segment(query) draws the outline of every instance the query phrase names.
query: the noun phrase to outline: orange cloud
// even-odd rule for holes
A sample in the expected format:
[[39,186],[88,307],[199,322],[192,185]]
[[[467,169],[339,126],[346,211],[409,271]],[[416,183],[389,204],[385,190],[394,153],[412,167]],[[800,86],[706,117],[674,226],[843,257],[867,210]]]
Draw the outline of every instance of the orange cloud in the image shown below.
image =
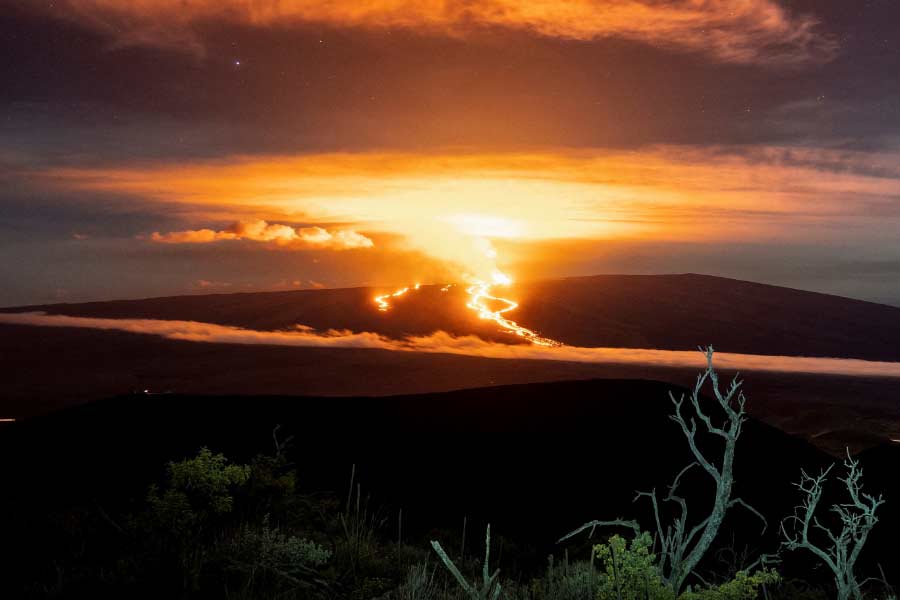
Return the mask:
[[[322,224],[342,222],[378,232],[435,237],[450,229],[473,236],[508,239],[614,238],[629,237],[733,239],[738,225],[744,238],[759,233],[761,220],[777,216],[793,232],[792,218],[865,217],[865,200],[889,199],[900,195],[900,156],[896,153],[854,152],[785,147],[724,147],[658,146],[629,151],[559,149],[536,152],[425,154],[379,153],[256,156],[190,163],[54,169],[37,173],[41,179],[66,188],[134,195],[161,202],[183,203],[210,220],[233,214],[258,213]],[[203,231],[197,237],[228,239],[239,234],[235,231]]]
[[250,240],[264,242],[274,242],[280,245],[299,244],[320,248],[343,250],[344,249],[372,248],[374,244],[368,237],[351,230],[342,230],[330,231],[318,226],[298,228],[280,224],[270,224],[263,220],[251,222],[238,222],[225,230],[217,231],[210,229],[190,230],[165,233],[154,232],[150,237],[151,241],[172,244],[197,243],[209,243],[224,240]]
[[[895,153],[857,152],[784,147],[720,147],[660,146],[631,151],[597,149],[496,153],[372,153],[242,157],[174,164],[151,163],[112,167],[55,169],[37,173],[41,180],[64,188],[140,196],[146,200],[187,206],[192,219],[221,220],[243,214],[310,223],[325,228],[334,223],[384,236],[390,248],[417,251],[446,265],[456,278],[470,274],[487,280],[496,268],[507,268],[524,258],[509,252],[527,253],[523,242],[590,240],[606,243],[631,240],[758,243],[774,240],[821,243],[824,235],[855,235],[847,223],[871,225],[867,234],[892,235],[886,228],[900,213],[892,199],[900,195],[900,157]],[[224,231],[200,230],[159,235],[159,241],[213,241],[251,235],[233,228]],[[330,232],[338,245],[366,244],[349,233]],[[256,236],[278,238],[278,230],[266,230]],[[309,244],[323,233],[315,231],[305,235]]]
[[585,41],[613,37],[708,54],[721,62],[787,64],[830,60],[838,50],[835,42],[820,31],[817,20],[809,16],[791,14],[773,0],[673,0],[667,3],[650,0],[450,0],[190,0],[58,0],[54,3],[36,3],[35,9],[80,23],[113,37],[119,44],[173,47],[203,52],[203,45],[199,32],[205,23],[222,20],[261,27],[282,27],[298,23],[324,24],[329,26],[385,29],[403,28],[435,34],[460,36],[475,30],[498,27],[529,32],[537,35]]
[[[454,336],[442,331],[430,335],[394,339],[370,332],[331,331],[319,332],[300,324],[292,331],[261,331],[221,325],[188,321],[141,319],[112,319],[65,316],[34,313],[0,313],[0,323],[21,325],[86,328],[162,336],[168,339],[209,343],[341,348],[367,348],[393,351],[453,354],[498,359],[519,359],[611,364],[651,365],[702,369],[705,365],[705,357],[699,352],[644,349],[563,346],[551,347],[526,344],[506,344],[486,341],[475,336]],[[900,363],[851,359],[721,353],[716,354],[717,367],[724,370],[786,372],[859,376],[900,377]]]

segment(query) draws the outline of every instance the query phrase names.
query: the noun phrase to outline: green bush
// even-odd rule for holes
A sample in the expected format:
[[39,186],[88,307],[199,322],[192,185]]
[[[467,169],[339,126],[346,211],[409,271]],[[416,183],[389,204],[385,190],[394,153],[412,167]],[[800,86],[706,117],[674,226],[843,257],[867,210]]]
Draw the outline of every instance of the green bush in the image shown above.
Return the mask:
[[245,465],[229,465],[224,455],[213,453],[204,446],[196,457],[178,462],[169,462],[166,488],[161,490],[156,486],[151,486],[148,496],[150,514],[157,525],[178,536],[199,534],[206,524],[214,518],[231,512],[234,504],[233,490],[249,481],[250,467]]
[[331,552],[311,540],[286,534],[277,528],[271,527],[267,516],[260,527],[243,526],[230,542],[224,545],[220,550],[226,572],[240,581],[240,587],[245,590],[251,589],[290,590],[323,587],[324,583],[316,571],[330,560]]
[[743,571],[739,571],[732,580],[718,586],[700,589],[695,591],[687,591],[680,596],[678,600],[753,600],[759,597],[760,591],[763,586],[776,584],[781,580],[778,573],[769,569],[764,570],[749,574]]
[[[606,544],[595,545],[594,552],[601,564],[596,595],[597,600],[675,600],[676,595],[670,586],[666,586],[661,580],[657,566],[657,557],[652,551],[653,541],[649,533],[643,532],[628,542],[619,535],[613,535]],[[759,597],[762,586],[776,584],[781,580],[777,572],[767,569],[753,573],[738,572],[733,579],[717,586],[706,586],[688,590],[677,596],[678,600],[752,600]]]
[[596,596],[597,600],[674,600],[675,594],[673,590],[662,583],[656,563],[657,558],[651,551],[653,542],[649,533],[644,532],[632,539],[630,543],[618,535],[612,536],[606,544],[597,544],[593,550],[601,565]]

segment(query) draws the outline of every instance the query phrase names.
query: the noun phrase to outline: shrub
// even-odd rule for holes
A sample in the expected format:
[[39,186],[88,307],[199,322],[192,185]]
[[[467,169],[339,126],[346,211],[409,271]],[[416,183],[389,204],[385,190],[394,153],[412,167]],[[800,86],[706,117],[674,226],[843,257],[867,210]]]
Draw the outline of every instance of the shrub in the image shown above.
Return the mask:
[[760,590],[763,586],[777,584],[780,580],[780,575],[775,571],[768,569],[764,569],[751,574],[743,571],[738,571],[732,580],[717,586],[690,591],[690,590],[679,596],[679,600],[752,600],[759,597]]
[[656,555],[651,552],[653,542],[650,534],[645,532],[634,537],[629,543],[619,535],[612,536],[606,544],[597,544],[593,550],[601,566],[596,598],[600,600],[674,600],[675,594],[671,587],[664,585],[658,571]]
[[548,561],[548,566],[544,576],[532,581],[528,589],[528,598],[544,600],[594,600],[597,596],[597,589],[599,581],[599,575],[591,562],[579,561],[570,563],[566,560],[560,565],[556,565],[551,555]]
[[232,511],[234,504],[234,490],[246,483],[249,477],[250,467],[243,465],[229,465],[223,454],[214,454],[204,446],[194,458],[169,463],[166,483],[162,489],[152,485],[148,494],[148,507],[143,520],[158,548],[161,556],[171,555],[176,559],[184,590],[196,590],[199,586],[200,575],[208,559],[210,545],[221,526],[222,519]]
[[658,558],[652,551],[653,541],[649,533],[644,532],[636,536],[629,542],[615,534],[607,543],[595,546],[593,551],[602,564],[596,598],[600,600],[676,600],[726,600],[752,600],[758,597],[762,586],[775,584],[781,579],[775,571],[766,569],[752,573],[739,571],[733,579],[716,586],[706,586],[695,589],[690,588],[677,596],[671,586],[665,584],[660,577],[657,564]]
[[237,534],[222,550],[228,572],[242,576],[244,588],[257,587],[280,589],[309,588],[324,585],[317,575],[316,569],[326,564],[331,556],[331,552],[310,540],[286,534],[270,525],[266,516],[261,527],[246,526],[241,528]]
[[166,489],[161,490],[156,486],[151,486],[148,496],[150,512],[157,524],[178,535],[195,534],[209,521],[217,516],[231,512],[234,502],[233,492],[235,488],[246,483],[251,469],[244,465],[229,465],[224,455],[213,453],[204,446],[195,458],[169,463]]

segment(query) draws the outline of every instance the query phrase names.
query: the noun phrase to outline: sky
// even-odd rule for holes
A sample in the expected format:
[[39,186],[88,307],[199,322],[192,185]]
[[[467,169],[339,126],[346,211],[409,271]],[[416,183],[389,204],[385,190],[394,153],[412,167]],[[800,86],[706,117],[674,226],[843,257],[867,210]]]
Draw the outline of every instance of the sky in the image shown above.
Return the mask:
[[0,305],[222,292],[447,282],[487,278],[499,270],[519,280],[611,273],[709,273],[900,305],[900,5],[894,0],[570,0],[333,0],[0,0],[0,291]]

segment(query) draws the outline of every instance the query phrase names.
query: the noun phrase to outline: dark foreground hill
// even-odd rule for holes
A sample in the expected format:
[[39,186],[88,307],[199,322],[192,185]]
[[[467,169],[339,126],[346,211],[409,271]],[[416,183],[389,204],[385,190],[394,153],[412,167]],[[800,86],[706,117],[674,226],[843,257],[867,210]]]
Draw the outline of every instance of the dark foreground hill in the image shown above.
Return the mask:
[[[670,418],[669,390],[679,395],[684,389],[660,382],[629,380],[598,380],[509,386],[446,393],[377,398],[126,396],[67,410],[0,430],[0,453],[5,485],[3,514],[16,515],[6,526],[4,547],[15,556],[2,557],[11,572],[25,578],[50,557],[47,548],[73,543],[65,516],[73,506],[114,516],[141,507],[149,483],[162,477],[165,461],[187,457],[204,445],[242,462],[272,446],[272,428],[295,437],[290,452],[304,490],[347,490],[351,465],[356,464],[357,480],[383,511],[390,532],[402,507],[405,536],[423,541],[439,530],[458,531],[465,516],[471,531],[479,531],[487,521],[518,550],[518,569],[542,563],[559,536],[589,519],[636,515],[650,528],[648,505],[632,503],[634,489],[662,489],[691,458],[682,434]],[[793,484],[803,467],[812,473],[833,460],[805,442],[753,419],[746,423],[736,460],[736,492],[769,518],[769,527],[763,536],[758,519],[736,508],[721,541],[771,550],[777,546],[776,525],[798,500]],[[881,561],[887,573],[900,573],[892,543],[899,532],[896,511],[900,498],[890,497],[882,527],[865,556],[865,569]],[[893,448],[872,450],[863,460],[872,463],[871,491],[894,487],[888,474],[899,465]],[[696,515],[707,509],[709,488],[705,476],[698,472],[685,479],[684,490]],[[808,568],[799,557],[787,557],[786,570]],[[705,448],[714,448],[715,441],[704,440]]]
[[[900,308],[829,295],[712,276],[687,274],[683,275],[604,275],[517,284],[501,293],[522,303],[510,317],[546,336],[571,345],[689,350],[711,342],[721,351],[743,353],[843,357],[893,361],[900,360]],[[186,296],[151,299],[26,307],[14,310],[43,310],[55,314],[115,318],[143,318],[189,320],[267,330],[291,328],[300,323],[322,330],[332,328],[376,332],[395,337],[443,330],[455,334],[476,334],[484,338],[513,341],[466,308],[465,287],[457,285],[445,292],[433,284],[392,300],[393,309],[379,313],[372,297],[387,290],[363,288]]]
[[[690,386],[698,373],[694,370],[645,365],[620,365],[498,359],[361,349],[337,349],[195,343],[116,331],[0,325],[0,351],[4,369],[0,384],[0,417],[23,418],[139,390],[168,391],[184,395],[380,396],[423,393],[508,384],[581,379],[648,379]],[[900,435],[900,379],[755,372],[743,374],[752,414],[758,419],[805,438],[838,454],[848,445],[855,449],[868,447]]]

